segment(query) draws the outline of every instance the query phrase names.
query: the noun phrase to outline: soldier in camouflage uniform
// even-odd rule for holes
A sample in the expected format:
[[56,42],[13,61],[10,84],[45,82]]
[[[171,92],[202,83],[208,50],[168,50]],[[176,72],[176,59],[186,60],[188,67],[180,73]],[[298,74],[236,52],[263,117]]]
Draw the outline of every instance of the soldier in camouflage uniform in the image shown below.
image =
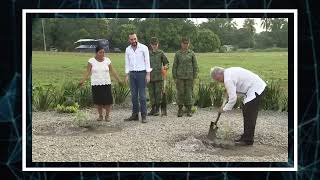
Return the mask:
[[193,97],[193,85],[198,73],[198,68],[197,61],[195,55],[193,51],[188,49],[189,47],[189,39],[185,38],[182,38],[181,43],[181,48],[180,50],[176,52],[172,69],[172,74],[174,79],[176,83],[177,95],[177,103],[179,108],[177,117],[182,117],[183,115],[183,104],[186,108],[187,112],[187,116],[190,117],[192,116],[191,108],[193,104],[192,95]]
[[[153,50],[149,51],[150,57],[150,67],[153,69],[150,76],[150,82],[148,86],[150,100],[152,107],[151,111],[147,114],[150,116],[151,115],[158,116],[159,114],[159,110],[161,104],[163,107],[163,100],[166,101],[163,99],[164,89],[164,84],[162,74],[162,68],[167,69],[168,69],[169,63],[168,59],[167,58],[162,50],[158,49],[158,40],[156,37],[152,37],[151,40],[150,44],[152,49]],[[166,106],[165,108],[161,107],[161,113],[162,115],[166,115]]]

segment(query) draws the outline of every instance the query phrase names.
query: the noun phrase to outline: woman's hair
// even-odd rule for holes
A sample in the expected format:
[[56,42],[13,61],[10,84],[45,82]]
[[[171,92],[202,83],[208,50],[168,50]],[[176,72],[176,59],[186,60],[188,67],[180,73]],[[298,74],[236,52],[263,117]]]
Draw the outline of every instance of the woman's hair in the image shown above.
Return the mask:
[[98,45],[97,47],[96,45],[95,51],[96,53],[102,49],[105,49],[103,47]]

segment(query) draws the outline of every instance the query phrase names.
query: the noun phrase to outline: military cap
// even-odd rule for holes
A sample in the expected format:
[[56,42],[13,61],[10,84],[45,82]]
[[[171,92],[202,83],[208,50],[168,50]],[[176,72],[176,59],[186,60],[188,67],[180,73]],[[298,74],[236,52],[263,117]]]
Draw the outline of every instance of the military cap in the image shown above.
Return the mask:
[[182,37],[181,40],[182,43],[189,43],[190,39],[189,41],[189,38],[185,37]]
[[158,38],[154,37],[152,37],[150,41],[151,44],[158,44],[159,40],[158,42]]

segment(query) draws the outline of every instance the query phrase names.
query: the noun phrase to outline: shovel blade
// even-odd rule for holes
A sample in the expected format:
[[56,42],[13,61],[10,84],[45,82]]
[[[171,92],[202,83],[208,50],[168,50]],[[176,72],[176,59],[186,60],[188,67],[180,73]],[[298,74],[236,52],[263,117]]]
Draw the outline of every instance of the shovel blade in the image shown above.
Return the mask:
[[216,135],[218,128],[214,122],[211,122],[209,130],[207,137],[209,140],[214,141],[216,139]]

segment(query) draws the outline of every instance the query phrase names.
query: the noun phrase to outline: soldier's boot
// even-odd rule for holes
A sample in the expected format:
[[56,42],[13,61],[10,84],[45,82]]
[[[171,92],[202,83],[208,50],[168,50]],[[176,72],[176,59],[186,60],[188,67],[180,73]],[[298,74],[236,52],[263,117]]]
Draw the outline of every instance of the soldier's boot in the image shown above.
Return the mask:
[[188,117],[192,117],[192,115],[191,106],[186,106],[187,111],[187,115]]
[[151,111],[146,115],[150,116],[154,115],[155,111],[155,105],[152,105],[152,107]]
[[159,116],[160,115],[159,111],[159,107],[161,106],[157,105],[156,104],[155,109],[153,116]]
[[161,107],[161,116],[167,116],[167,109],[166,104],[162,104]]
[[184,116],[183,115],[183,106],[181,105],[177,106],[179,107],[177,116],[180,117]]

